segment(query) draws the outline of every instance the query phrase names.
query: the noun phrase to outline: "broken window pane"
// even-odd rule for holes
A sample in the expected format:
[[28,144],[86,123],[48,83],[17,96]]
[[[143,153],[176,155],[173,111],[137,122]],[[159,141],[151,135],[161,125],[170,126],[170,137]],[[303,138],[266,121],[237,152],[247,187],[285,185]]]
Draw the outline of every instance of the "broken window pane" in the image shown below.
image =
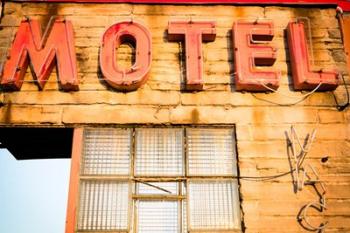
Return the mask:
[[142,182],[144,183],[138,182],[137,185],[137,193],[140,194],[153,194],[158,195],[156,194],[169,195],[178,195],[179,193],[179,183],[175,182]]

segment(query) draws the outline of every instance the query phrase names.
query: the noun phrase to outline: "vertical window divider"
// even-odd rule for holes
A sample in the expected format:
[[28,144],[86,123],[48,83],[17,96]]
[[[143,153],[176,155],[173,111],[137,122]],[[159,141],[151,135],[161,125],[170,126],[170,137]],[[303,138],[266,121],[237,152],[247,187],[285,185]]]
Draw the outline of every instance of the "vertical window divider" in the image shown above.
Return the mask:
[[[134,178],[135,170],[135,166],[136,146],[136,132],[135,128],[131,128],[131,140],[130,157],[131,155],[130,161],[129,190],[129,195],[128,200],[129,198],[128,213],[128,232],[132,231],[136,233],[136,225],[137,217],[136,219],[137,212],[136,199],[135,201],[132,197],[134,190],[136,193],[137,183]],[[131,224],[133,224],[132,226],[131,228]]]
[[81,138],[81,149],[80,153],[79,157],[80,156],[79,173],[79,179],[81,175],[85,173],[85,165],[84,167],[85,161],[84,151],[85,149],[84,150],[85,139],[84,141],[85,135],[85,128],[83,128],[82,127],[81,132],[82,130],[81,135],[82,133]]
[[184,128],[184,144],[183,142],[184,148],[184,156],[185,168],[185,178],[186,178],[184,182],[185,182],[186,192],[186,218],[187,226],[187,230],[189,233],[191,228],[190,221],[190,214],[189,205],[190,207],[189,201],[190,203],[189,196],[189,184],[190,180],[188,177],[189,170],[188,155],[188,147],[187,128]]
[[127,219],[128,217],[127,226],[127,230],[129,233],[131,229],[131,225],[130,223],[132,220],[133,213],[132,208],[133,205],[132,200],[133,202],[132,195],[132,182],[130,179],[128,182],[128,210]]
[[136,129],[134,128],[132,128],[131,143],[131,152],[130,157],[131,155],[131,162],[130,160],[131,164],[130,173],[131,178],[134,178],[135,169],[135,165],[134,162],[135,164],[136,144]]
[[[182,143],[183,151],[183,156],[182,160],[183,172],[185,179],[184,181],[178,183],[179,187],[179,195],[183,195],[183,191],[184,191],[182,188],[183,182],[186,189],[187,189],[187,164],[186,160],[187,156],[186,147],[186,128],[184,127],[182,127],[183,135]],[[183,211],[183,203],[188,201],[187,191],[186,192],[186,196],[185,200],[179,200],[179,219],[179,229],[180,233],[183,233],[183,224],[184,220]],[[188,210],[186,209],[186,213],[187,213]],[[186,219],[188,215],[186,214]],[[187,208],[187,204],[186,207]]]

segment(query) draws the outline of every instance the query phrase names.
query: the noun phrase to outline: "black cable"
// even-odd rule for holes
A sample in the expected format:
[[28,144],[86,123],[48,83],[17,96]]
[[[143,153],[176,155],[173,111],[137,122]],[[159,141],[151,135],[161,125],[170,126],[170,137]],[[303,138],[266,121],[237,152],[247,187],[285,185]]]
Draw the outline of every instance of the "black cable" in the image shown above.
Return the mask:
[[339,103],[334,92],[333,93],[332,91],[333,95],[336,105],[336,107],[338,111],[344,111],[350,104],[350,96],[348,88],[343,75],[341,75],[346,92],[347,98],[347,99],[346,103],[342,105],[340,104]]
[[259,181],[270,180],[278,178],[291,174],[296,170],[294,169],[293,169],[290,171],[279,174],[268,176],[237,176],[234,178],[240,179],[244,179],[254,181]]
[[[243,176],[237,175],[239,176],[232,176],[226,178],[238,179],[242,179],[250,181],[262,181],[276,179],[293,173],[293,172],[297,170],[294,168],[289,171],[274,175],[264,176]],[[143,181],[139,179],[135,178],[134,180],[137,182],[139,182],[152,187],[163,191],[168,193],[172,193],[171,192],[158,186],[148,183],[150,182]],[[187,178],[183,178],[181,179],[185,179]]]

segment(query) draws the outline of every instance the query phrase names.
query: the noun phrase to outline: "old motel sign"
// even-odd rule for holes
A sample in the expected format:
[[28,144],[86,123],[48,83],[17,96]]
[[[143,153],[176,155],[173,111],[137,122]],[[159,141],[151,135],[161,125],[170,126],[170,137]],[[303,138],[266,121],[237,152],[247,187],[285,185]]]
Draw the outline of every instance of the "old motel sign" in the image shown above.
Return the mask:
[[[7,90],[20,90],[23,83],[24,76],[29,63],[40,89],[43,89],[57,60],[58,80],[62,89],[66,91],[78,90],[78,81],[76,56],[74,46],[74,41],[72,23],[63,19],[56,18],[48,35],[42,36],[38,21],[26,19],[21,22],[15,38],[4,66],[1,82],[1,86]],[[101,43],[99,65],[105,81],[112,87],[122,91],[128,91],[135,90],[146,82],[151,67],[152,55],[152,41],[150,31],[143,24],[133,21],[123,21],[110,26],[103,35]],[[277,50],[270,42],[274,35],[274,26],[272,21],[258,21],[238,21],[233,24],[232,35],[234,48],[233,53],[235,61],[235,84],[238,91],[265,91],[269,88],[278,89],[281,74],[279,70],[258,69],[258,66],[272,66],[277,59]],[[186,69],[186,89],[191,90],[201,90],[203,86],[203,72],[202,41],[214,42],[216,34],[215,21],[200,21],[191,20],[187,21],[168,21],[168,41],[184,41],[185,45]],[[320,90],[334,90],[338,85],[338,74],[334,71],[314,71],[310,68],[307,42],[303,22],[294,21],[289,23],[287,30],[293,79],[294,90],[311,90],[318,86]],[[117,54],[117,48],[123,43],[130,42],[136,46],[135,62],[130,68],[126,69],[118,67]]]

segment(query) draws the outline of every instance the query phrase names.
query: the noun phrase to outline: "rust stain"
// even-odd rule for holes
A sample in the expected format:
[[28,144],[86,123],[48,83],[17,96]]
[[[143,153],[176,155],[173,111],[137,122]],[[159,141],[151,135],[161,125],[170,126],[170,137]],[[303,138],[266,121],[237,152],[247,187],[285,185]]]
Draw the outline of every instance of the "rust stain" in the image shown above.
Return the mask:
[[59,15],[58,14],[59,8],[59,4],[50,4],[46,6],[47,8],[47,13],[40,18],[40,22],[41,22],[43,26],[42,29],[44,29],[45,31],[45,27],[50,25],[47,25],[51,18],[51,17]]
[[5,108],[2,108],[1,120],[2,122],[7,124],[11,124],[12,116],[12,104],[9,100],[9,102],[7,102],[5,106],[3,107]]
[[199,118],[200,118],[199,114],[200,115],[198,110],[197,109],[193,109],[191,113],[191,117],[192,123],[199,123]]
[[268,120],[268,117],[266,111],[262,110],[264,109],[257,108],[253,108],[251,114],[252,124],[260,124]]

